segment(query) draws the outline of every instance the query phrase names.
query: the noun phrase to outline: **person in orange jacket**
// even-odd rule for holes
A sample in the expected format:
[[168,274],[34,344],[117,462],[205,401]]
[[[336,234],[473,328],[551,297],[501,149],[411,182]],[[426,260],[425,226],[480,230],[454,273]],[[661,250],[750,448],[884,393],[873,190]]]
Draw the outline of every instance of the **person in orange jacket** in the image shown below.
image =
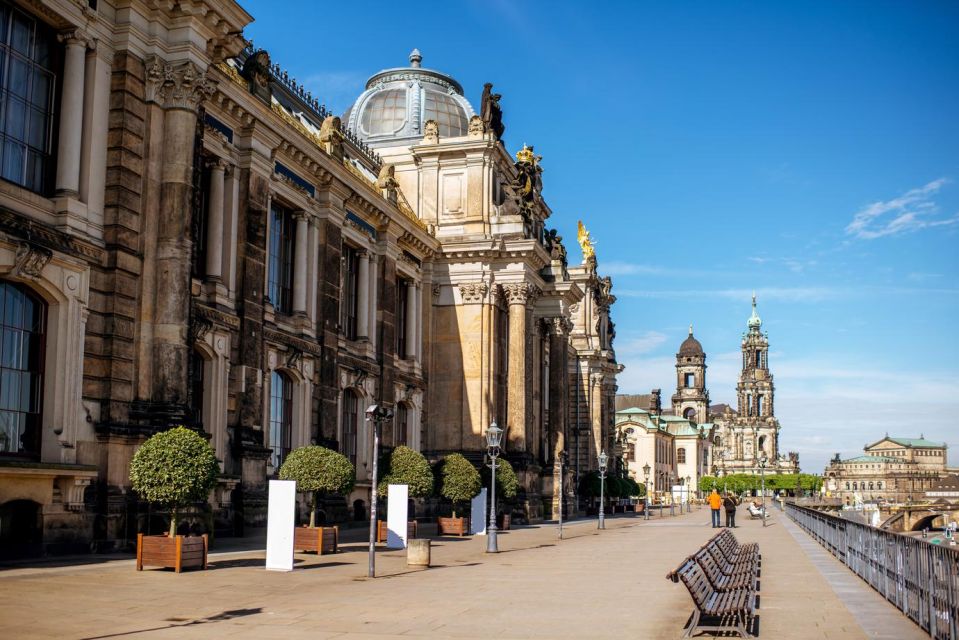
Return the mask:
[[708,499],[708,502],[710,507],[712,519],[712,528],[720,528],[720,512],[722,505],[722,499],[717,490],[714,488]]

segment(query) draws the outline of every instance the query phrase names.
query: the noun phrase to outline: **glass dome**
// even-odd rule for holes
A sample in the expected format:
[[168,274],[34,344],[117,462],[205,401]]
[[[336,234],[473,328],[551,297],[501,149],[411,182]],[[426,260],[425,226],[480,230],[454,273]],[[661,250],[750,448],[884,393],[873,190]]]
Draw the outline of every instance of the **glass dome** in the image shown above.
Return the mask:
[[343,121],[365,141],[372,146],[389,146],[401,144],[413,144],[422,139],[425,123],[430,120],[437,121],[440,138],[467,135],[469,119],[476,113],[463,95],[462,86],[449,76],[420,66],[422,57],[417,49],[410,54],[410,66],[384,70],[371,77],[366,84],[366,89],[343,116]]

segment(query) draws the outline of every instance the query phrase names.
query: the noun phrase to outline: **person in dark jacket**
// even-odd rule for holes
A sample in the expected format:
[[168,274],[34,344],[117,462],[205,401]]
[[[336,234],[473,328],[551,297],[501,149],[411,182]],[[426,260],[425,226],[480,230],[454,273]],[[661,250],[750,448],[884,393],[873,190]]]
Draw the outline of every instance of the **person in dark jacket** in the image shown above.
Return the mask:
[[723,501],[726,517],[726,527],[736,527],[735,521],[736,509],[739,503],[739,501],[734,494],[727,492]]

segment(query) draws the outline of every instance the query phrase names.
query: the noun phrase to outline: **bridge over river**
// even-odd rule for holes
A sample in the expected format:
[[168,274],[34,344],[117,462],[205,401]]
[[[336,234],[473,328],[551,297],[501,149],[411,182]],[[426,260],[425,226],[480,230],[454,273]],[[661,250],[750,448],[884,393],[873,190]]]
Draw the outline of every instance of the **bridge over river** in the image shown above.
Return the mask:
[[[377,555],[378,579],[367,579],[363,530],[345,531],[342,553],[324,556],[297,554],[296,570],[287,574],[263,570],[262,540],[221,541],[208,570],[174,573],[160,570],[137,572],[130,558],[100,558],[86,565],[72,559],[47,564],[0,567],[0,623],[4,638],[92,639],[97,638],[308,638],[312,639],[507,638],[680,638],[693,604],[684,587],[666,580],[665,575],[714,534],[706,508],[685,515],[642,517],[618,515],[607,520],[607,530],[597,531],[595,520],[569,522],[560,541],[555,524],[521,527],[500,534],[500,554],[485,555],[485,538],[433,538],[432,567],[421,571],[406,567],[404,551],[380,551]],[[733,531],[742,542],[758,542],[763,553],[758,632],[760,638],[801,639],[929,638],[927,634],[776,508],[766,528],[740,510],[741,525]]]

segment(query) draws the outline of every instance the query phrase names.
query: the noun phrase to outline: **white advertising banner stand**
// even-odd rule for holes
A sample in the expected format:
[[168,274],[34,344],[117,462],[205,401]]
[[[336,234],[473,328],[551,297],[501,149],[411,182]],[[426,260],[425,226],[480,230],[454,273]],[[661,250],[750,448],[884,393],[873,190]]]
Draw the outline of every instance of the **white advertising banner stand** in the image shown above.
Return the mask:
[[289,571],[293,570],[294,550],[294,538],[296,495],[296,483],[292,481],[270,480],[268,498],[267,544],[266,553],[266,570]]
[[471,506],[470,535],[485,535],[487,523],[487,488],[482,488],[479,494],[472,499]]
[[387,522],[387,537],[386,546],[390,549],[403,549],[407,547],[408,525],[408,485],[402,484],[389,484],[388,489]]

